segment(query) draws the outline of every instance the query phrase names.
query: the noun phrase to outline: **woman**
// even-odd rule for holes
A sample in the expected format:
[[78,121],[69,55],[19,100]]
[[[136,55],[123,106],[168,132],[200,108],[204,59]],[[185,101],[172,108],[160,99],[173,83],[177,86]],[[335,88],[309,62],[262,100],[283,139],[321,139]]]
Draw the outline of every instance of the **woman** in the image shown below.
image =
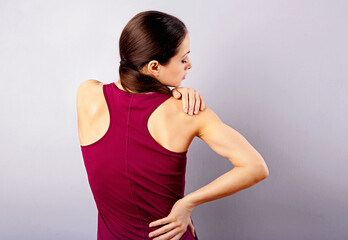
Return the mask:
[[[120,37],[120,52],[121,60],[119,70],[120,79],[117,83],[102,84],[93,80],[84,82],[79,88],[77,98],[78,123],[80,143],[89,182],[98,210],[98,240],[121,239],[172,239],[198,239],[190,215],[194,208],[203,203],[225,197],[251,186],[268,177],[268,169],[262,157],[241,134],[222,122],[216,114],[208,107],[197,115],[188,115],[182,111],[182,104],[188,104],[172,97],[168,86],[176,87],[180,85],[192,65],[188,55],[190,51],[189,42],[189,35],[184,23],[175,17],[159,11],[144,11],[136,15],[127,23]],[[224,174],[209,184],[184,197],[186,162],[186,155],[190,144],[195,136],[201,138],[217,153],[229,159],[234,166],[232,170]],[[198,92],[196,98],[198,107],[201,102]]]

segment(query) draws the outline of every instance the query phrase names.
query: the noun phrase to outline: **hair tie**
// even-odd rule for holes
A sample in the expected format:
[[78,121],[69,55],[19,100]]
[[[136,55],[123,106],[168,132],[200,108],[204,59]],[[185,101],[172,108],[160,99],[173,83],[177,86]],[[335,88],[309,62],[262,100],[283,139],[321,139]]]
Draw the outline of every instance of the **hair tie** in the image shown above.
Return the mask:
[[127,64],[129,63],[124,60],[122,60],[121,59],[120,64],[122,67],[126,67],[132,69],[136,71],[137,71],[139,70],[135,69],[133,65]]

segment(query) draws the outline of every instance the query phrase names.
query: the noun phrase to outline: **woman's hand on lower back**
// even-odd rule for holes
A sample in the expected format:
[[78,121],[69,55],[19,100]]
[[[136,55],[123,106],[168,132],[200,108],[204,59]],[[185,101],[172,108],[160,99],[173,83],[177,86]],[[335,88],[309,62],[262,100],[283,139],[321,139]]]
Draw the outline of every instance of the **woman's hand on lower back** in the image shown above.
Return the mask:
[[178,199],[173,206],[170,213],[167,217],[151,222],[148,226],[153,227],[163,225],[162,227],[153,231],[149,233],[149,237],[153,238],[153,240],[179,240],[183,234],[187,231],[187,227],[189,226],[193,236],[194,236],[194,228],[191,220],[190,215],[193,209],[188,206],[182,199]]
[[203,111],[205,107],[204,99],[202,97],[199,92],[192,88],[178,87],[177,87],[172,90],[172,94],[174,98],[178,99],[182,99],[183,108],[185,112],[191,115],[196,114],[198,114],[200,110]]

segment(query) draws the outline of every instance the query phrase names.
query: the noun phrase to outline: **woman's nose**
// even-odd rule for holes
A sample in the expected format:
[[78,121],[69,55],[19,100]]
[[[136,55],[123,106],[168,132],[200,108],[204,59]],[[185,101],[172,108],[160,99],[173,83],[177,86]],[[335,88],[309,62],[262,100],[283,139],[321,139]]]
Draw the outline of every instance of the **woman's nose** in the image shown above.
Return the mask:
[[192,64],[190,60],[189,63],[189,64],[187,68],[190,69],[192,68]]

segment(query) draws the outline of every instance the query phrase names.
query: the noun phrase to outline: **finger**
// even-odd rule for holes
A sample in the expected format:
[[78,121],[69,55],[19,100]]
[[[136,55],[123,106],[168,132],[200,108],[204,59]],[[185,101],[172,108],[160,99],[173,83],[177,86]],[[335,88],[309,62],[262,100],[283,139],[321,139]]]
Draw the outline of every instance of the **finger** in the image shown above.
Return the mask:
[[189,91],[189,114],[192,115],[193,115],[193,111],[195,99],[194,97],[195,93],[195,90],[191,88],[189,88],[193,90]]
[[185,232],[182,228],[177,226],[178,227],[176,227],[170,231],[153,239],[154,240],[162,240],[166,239],[175,240],[179,240],[181,237]]
[[205,108],[205,102],[201,95],[200,94],[201,100],[201,106],[200,110],[204,110]]
[[[183,106],[183,111],[187,113],[188,111],[188,96],[187,98],[188,92],[185,96],[185,93],[181,91],[185,91],[182,89],[188,89],[186,88],[179,88],[181,87],[173,89],[172,94],[173,92],[173,96],[177,99],[180,99],[181,97]],[[180,89],[182,90],[179,90]]]
[[182,236],[183,235],[184,235],[184,233],[182,234],[176,235],[175,237],[168,239],[171,240],[180,240]]
[[156,237],[160,235],[162,236],[160,237],[164,236],[162,234],[166,233],[174,229],[175,229],[176,226],[175,223],[172,222],[172,223],[166,225],[160,228],[155,230],[155,231],[150,232],[148,236],[152,238]]
[[195,102],[194,113],[197,114],[199,113],[200,103],[200,96],[199,92],[196,91],[195,98]]
[[149,227],[154,227],[159,225],[163,225],[171,222],[171,221],[170,217],[167,216],[167,217],[154,221],[149,223]]
[[183,108],[184,112],[188,113],[188,92],[187,90],[185,94],[184,92],[180,95],[182,95],[181,99],[182,99]]
[[181,97],[181,93],[179,92],[177,88],[174,88],[172,92],[174,98],[179,99]]

